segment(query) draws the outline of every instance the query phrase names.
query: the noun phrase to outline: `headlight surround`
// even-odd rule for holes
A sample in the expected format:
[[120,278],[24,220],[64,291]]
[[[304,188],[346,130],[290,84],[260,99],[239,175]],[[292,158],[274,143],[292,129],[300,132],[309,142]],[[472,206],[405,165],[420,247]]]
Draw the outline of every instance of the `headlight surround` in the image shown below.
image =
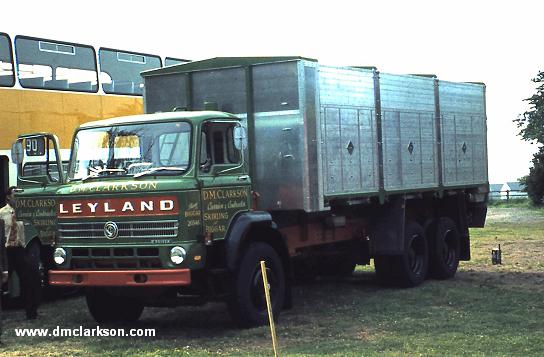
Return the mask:
[[177,265],[181,264],[185,259],[186,257],[186,250],[180,246],[176,246],[171,249],[170,256],[172,262]]
[[62,265],[66,260],[66,251],[62,248],[56,248],[54,252],[54,260],[57,265]]

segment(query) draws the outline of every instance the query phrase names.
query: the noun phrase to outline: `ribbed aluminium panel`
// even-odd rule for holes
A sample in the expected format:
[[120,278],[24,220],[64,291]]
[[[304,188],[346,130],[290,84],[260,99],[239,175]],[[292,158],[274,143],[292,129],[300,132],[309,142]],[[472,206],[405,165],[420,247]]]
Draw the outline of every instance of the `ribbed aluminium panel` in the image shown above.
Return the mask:
[[319,89],[321,126],[322,174],[325,195],[377,192],[379,188],[378,176],[374,87],[373,70],[319,66]]
[[487,157],[486,134],[485,99],[485,86],[477,84],[458,83],[439,81],[439,97],[442,120],[443,180],[444,186],[462,186],[487,182]]
[[436,155],[434,79],[423,77],[403,75],[380,74],[380,90],[382,110],[384,173],[384,189],[390,191],[438,187],[438,181]]

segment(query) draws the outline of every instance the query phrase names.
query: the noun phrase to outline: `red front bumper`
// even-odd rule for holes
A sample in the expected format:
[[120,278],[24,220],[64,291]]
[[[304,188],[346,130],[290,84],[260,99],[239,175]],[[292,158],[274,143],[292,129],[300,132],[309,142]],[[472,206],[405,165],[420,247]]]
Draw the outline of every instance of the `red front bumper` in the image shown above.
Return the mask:
[[189,269],[170,269],[166,270],[123,270],[103,271],[81,270],[72,270],[68,271],[54,270],[49,270],[49,284],[55,286],[182,286],[191,284],[191,274]]

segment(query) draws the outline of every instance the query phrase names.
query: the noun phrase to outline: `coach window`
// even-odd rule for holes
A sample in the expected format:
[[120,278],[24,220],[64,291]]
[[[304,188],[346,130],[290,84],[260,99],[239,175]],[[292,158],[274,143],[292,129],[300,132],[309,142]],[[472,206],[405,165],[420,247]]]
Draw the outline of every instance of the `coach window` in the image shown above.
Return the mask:
[[161,67],[161,59],[157,56],[126,52],[102,48],[99,49],[99,54],[101,78],[109,78],[109,81],[102,81],[102,87],[104,92],[112,94],[143,95],[143,81],[140,72]]
[[15,41],[19,80],[22,86],[28,88],[38,88],[86,92],[96,92],[98,79],[96,62],[94,49],[90,46],[39,39],[21,36],[16,36]]
[[14,86],[13,60],[10,40],[6,34],[0,33],[0,86]]

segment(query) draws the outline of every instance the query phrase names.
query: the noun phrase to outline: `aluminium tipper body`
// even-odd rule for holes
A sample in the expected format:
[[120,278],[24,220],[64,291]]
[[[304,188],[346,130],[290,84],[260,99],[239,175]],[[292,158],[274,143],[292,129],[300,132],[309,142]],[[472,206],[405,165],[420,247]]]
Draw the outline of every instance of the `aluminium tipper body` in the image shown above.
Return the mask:
[[369,68],[323,66],[314,60],[297,57],[270,57],[266,58],[218,58],[144,72],[146,112],[170,111],[177,107],[192,110],[202,110],[205,102],[215,102],[219,110],[234,113],[244,120],[250,135],[250,163],[254,189],[260,193],[260,208],[271,210],[301,209],[310,212],[325,210],[331,200],[351,199],[407,192],[440,191],[452,188],[487,186],[487,163],[485,89],[483,84],[445,82],[429,76],[384,74]]

